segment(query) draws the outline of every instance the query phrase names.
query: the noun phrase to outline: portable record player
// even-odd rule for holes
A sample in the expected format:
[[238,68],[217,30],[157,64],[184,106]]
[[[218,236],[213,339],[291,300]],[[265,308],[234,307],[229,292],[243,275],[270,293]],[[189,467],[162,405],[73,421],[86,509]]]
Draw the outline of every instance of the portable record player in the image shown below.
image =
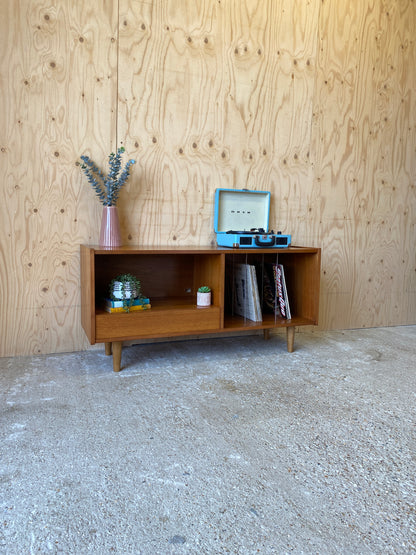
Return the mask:
[[218,246],[232,247],[257,248],[271,247],[280,248],[288,247],[291,242],[291,236],[269,230],[270,192],[264,191],[254,191],[246,189],[241,190],[216,188],[215,198],[214,229],[216,233]]

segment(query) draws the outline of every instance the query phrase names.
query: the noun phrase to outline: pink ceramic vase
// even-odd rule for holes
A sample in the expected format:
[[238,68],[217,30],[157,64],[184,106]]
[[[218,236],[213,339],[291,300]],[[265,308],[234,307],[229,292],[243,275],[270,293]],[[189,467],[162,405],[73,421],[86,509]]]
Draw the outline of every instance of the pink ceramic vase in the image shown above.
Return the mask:
[[100,247],[118,247],[122,245],[120,227],[117,208],[116,206],[104,206],[103,209],[101,225],[100,238],[99,243]]

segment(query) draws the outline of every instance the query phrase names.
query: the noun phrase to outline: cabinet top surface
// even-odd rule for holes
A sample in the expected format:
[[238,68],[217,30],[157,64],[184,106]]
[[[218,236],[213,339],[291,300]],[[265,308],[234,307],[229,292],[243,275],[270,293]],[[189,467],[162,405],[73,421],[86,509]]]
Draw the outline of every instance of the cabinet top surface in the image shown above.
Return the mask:
[[132,245],[117,247],[101,247],[97,245],[81,245],[81,247],[91,250],[96,254],[147,254],[152,253],[159,254],[163,254],[167,253],[172,254],[207,254],[223,253],[227,254],[272,253],[298,253],[302,252],[309,253],[320,252],[320,248],[315,247],[293,246],[282,248],[236,248],[212,246],[150,246]]

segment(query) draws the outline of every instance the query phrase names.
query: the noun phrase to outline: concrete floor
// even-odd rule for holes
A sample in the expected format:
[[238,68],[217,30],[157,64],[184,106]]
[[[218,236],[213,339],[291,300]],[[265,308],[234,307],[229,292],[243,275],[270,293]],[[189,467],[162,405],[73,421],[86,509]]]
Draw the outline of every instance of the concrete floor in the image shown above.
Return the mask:
[[128,347],[123,352],[122,373],[113,374],[111,360],[102,350],[59,355],[0,359],[0,508],[2,515],[0,534],[0,554],[62,553],[185,554],[317,553],[321,554],[416,553],[416,340],[416,326],[405,327],[323,333],[297,333],[294,354],[287,353],[284,334],[265,341],[260,337],[221,338]]

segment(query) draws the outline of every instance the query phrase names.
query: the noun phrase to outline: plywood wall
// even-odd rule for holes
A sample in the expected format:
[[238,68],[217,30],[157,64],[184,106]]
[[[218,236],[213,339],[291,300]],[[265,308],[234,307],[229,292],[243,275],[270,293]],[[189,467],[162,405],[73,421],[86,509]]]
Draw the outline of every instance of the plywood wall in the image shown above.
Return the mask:
[[117,13],[112,2],[77,2],[38,0],[1,0],[0,62],[1,70],[0,174],[1,178],[0,225],[1,229],[0,268],[1,355],[54,352],[84,348],[87,344],[80,326],[79,259],[79,243],[95,240],[100,213],[92,193],[82,185],[75,162],[80,152],[90,151],[97,157],[103,157],[115,143],[117,91]]
[[80,326],[79,243],[97,242],[101,208],[75,163],[85,151],[104,166],[108,153],[121,143],[137,163],[119,203],[124,241],[133,244],[203,245],[213,243],[213,200],[215,187],[266,189],[272,192],[271,226],[291,234],[295,243],[322,247],[321,327],[327,329],[416,323],[416,43],[416,2],[409,0],[346,2],[263,0],[128,0],[91,2],[56,0],[1,0],[0,39],[1,59],[0,188],[0,355],[42,353],[83,349],[88,346]]
[[390,1],[383,2],[349,2],[325,3],[320,14],[313,121],[314,187],[316,191],[314,213],[319,215],[312,224],[324,247],[322,320],[328,328],[377,326],[414,323],[416,319],[416,77],[415,69],[416,53],[416,3],[412,1]]

